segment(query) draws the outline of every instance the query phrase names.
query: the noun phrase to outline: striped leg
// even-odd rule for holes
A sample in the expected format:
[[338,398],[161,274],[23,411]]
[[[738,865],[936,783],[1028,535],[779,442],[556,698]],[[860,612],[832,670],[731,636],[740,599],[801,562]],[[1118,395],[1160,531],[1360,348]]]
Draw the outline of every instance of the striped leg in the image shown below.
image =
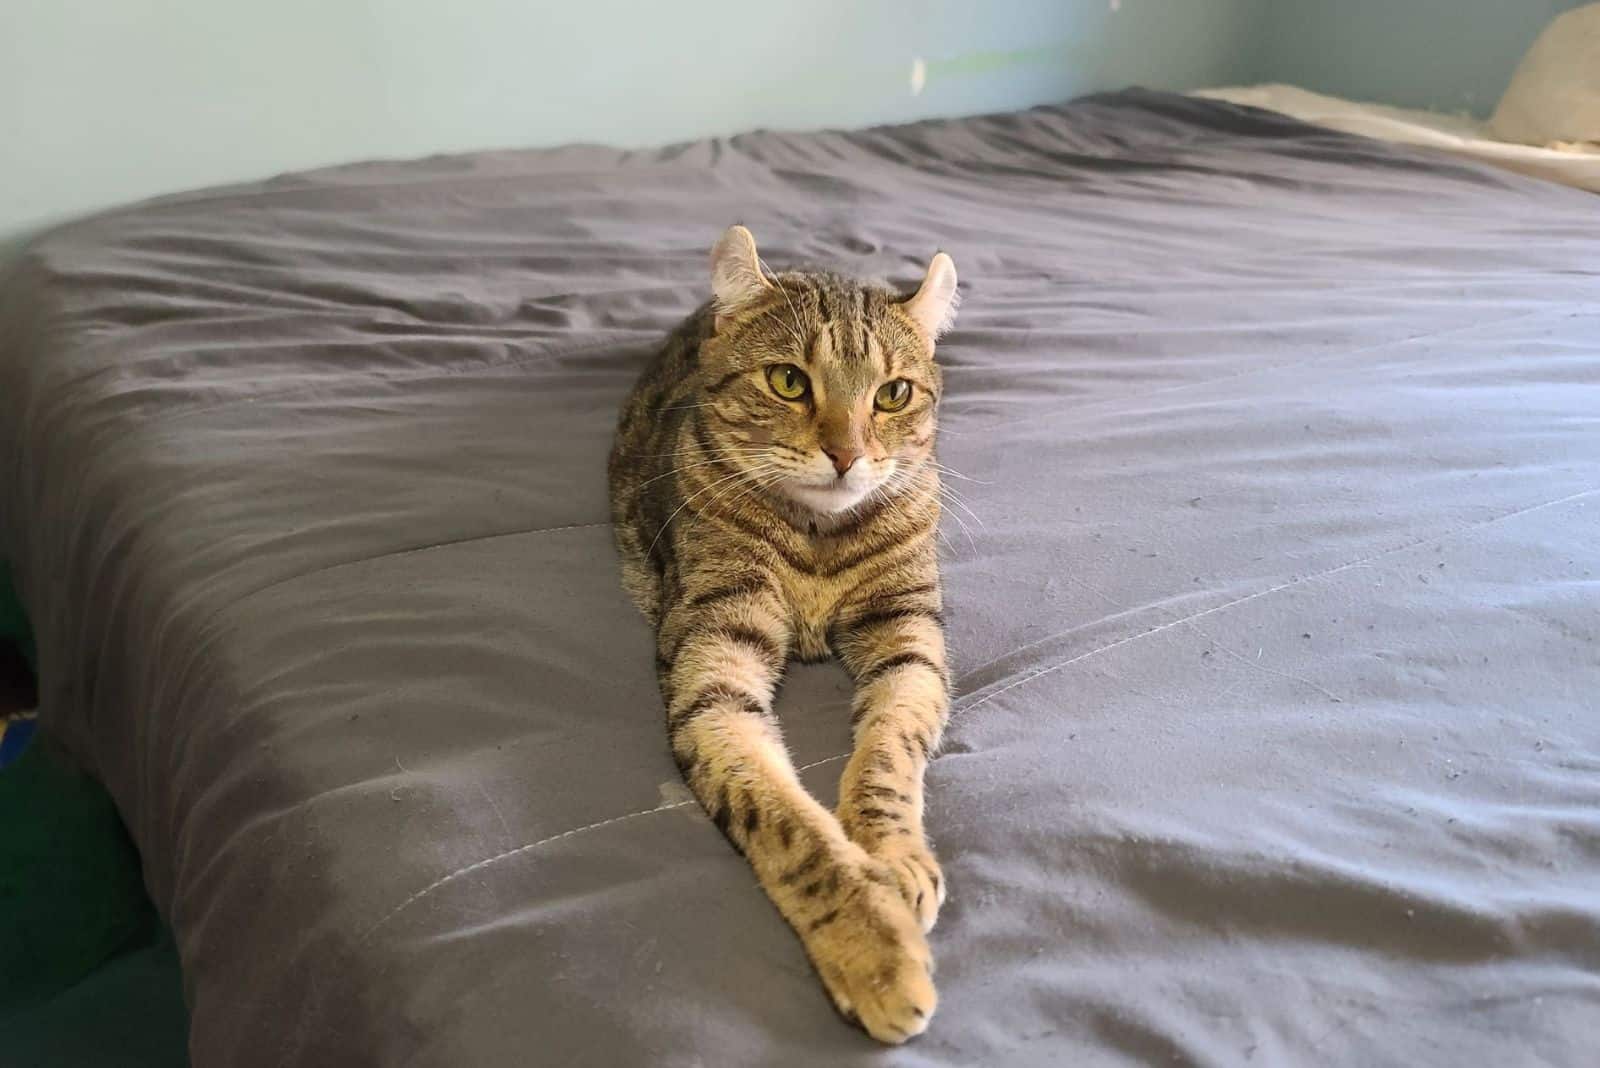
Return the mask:
[[770,709],[774,686],[785,659],[787,637],[770,593],[743,588],[720,596],[713,591],[689,599],[663,622],[661,672],[672,750],[686,781],[718,827],[750,863],[762,887],[800,938],[837,1008],[883,1042],[900,1042],[924,1030],[936,1004],[928,946],[889,869],[847,838],[833,814],[812,798],[798,779]]
[[855,749],[842,776],[838,816],[848,836],[873,856],[889,865],[924,930],[932,929],[947,888],[923,827],[923,777],[930,754],[938,746],[949,708],[944,642],[937,607],[929,596],[908,592],[876,607],[867,604],[836,628],[835,645],[858,683],[854,709]]

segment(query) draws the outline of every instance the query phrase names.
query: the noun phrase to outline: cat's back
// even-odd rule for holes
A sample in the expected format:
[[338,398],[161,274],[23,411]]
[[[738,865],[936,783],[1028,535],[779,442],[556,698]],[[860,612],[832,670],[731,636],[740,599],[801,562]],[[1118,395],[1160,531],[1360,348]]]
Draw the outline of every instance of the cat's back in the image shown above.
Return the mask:
[[641,536],[652,517],[675,508],[676,479],[665,476],[673,470],[680,430],[693,409],[700,344],[709,333],[711,311],[709,303],[700,308],[673,331],[645,367],[622,405],[608,466],[609,496],[615,537],[622,556],[625,587],[642,610],[653,619],[659,595],[659,576],[646,559],[648,549]]
[[639,484],[656,473],[646,467],[658,466],[665,470],[671,466],[662,462],[661,450],[650,447],[675,435],[692,403],[699,348],[705,332],[708,307],[702,307],[674,330],[644,368],[622,405],[609,464],[609,474],[613,496],[635,492]]

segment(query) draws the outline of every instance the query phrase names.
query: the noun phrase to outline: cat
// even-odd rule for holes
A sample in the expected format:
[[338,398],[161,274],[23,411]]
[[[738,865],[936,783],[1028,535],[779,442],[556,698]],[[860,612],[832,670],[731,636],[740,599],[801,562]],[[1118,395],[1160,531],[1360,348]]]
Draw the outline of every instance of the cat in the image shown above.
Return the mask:
[[[955,265],[945,252],[934,255],[919,288],[910,297],[824,271],[766,272],[749,229],[735,224],[712,249],[712,298],[671,334],[624,404],[609,465],[611,505],[625,588],[657,631],[657,667],[671,750],[686,783],[723,834],[749,861],[762,887],[798,935],[837,1009],[881,1042],[900,1043],[926,1029],[937,1001],[928,940],[947,886],[923,828],[923,774],[948,717],[949,689],[935,533],[940,515],[940,479],[933,451],[942,382],[934,342],[952,324],[957,298]],[[842,775],[837,814],[827,810],[799,783],[771,706],[788,660],[816,661],[837,653],[855,681],[854,750]]]

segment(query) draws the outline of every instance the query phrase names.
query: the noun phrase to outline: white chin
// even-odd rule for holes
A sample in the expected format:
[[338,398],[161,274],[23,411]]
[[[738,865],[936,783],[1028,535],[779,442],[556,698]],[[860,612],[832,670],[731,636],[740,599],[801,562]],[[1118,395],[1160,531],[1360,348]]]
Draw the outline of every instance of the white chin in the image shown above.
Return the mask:
[[784,492],[797,503],[819,514],[832,514],[844,511],[862,502],[871,493],[872,486],[860,487],[848,484],[823,486],[789,483],[784,486]]

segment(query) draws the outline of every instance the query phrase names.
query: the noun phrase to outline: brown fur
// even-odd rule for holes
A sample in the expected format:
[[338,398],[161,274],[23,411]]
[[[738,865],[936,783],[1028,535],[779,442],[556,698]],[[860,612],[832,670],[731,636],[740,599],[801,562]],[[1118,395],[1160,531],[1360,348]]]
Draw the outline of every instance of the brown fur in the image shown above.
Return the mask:
[[[714,300],[681,325],[642,376],[625,405],[610,463],[611,501],[626,588],[657,630],[657,664],[671,748],[688,785],[798,934],[838,1009],[882,1041],[900,1042],[924,1030],[936,1004],[926,931],[933,926],[946,886],[923,829],[923,773],[944,727],[949,701],[935,540],[941,498],[933,450],[940,382],[932,341],[950,317],[955,279],[947,257],[937,258],[921,291],[910,299],[875,286],[816,271],[767,275],[746,230],[735,226],[714,252]],[[843,774],[838,814],[827,811],[800,784],[770,708],[789,658],[818,659],[835,652],[857,681],[854,752]],[[800,504],[785,487],[858,451],[886,481],[852,508],[831,512]],[[765,372],[784,363],[802,368],[813,387],[799,402],[778,397]],[[900,412],[874,410],[875,391],[894,378],[912,382],[912,401]]]

